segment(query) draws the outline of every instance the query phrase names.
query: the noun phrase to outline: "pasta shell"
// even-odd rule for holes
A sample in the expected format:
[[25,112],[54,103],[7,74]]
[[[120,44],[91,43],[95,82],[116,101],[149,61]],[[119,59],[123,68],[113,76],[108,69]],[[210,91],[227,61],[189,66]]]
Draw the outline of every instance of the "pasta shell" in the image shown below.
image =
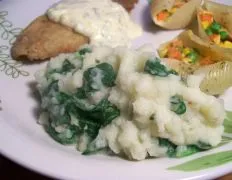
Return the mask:
[[230,32],[232,33],[232,6],[221,4],[212,1],[206,0],[204,2],[204,3],[203,7],[207,10],[213,13],[215,20],[221,24],[223,26]]
[[171,10],[174,5],[176,0],[153,0],[151,3],[150,12],[154,23],[161,27],[165,28],[166,29],[179,29],[184,28],[192,22],[192,21],[196,16],[196,11],[197,7],[199,7],[201,3],[201,0],[190,0],[182,6],[179,8],[177,8],[175,12],[165,21],[161,21],[157,19],[157,16],[161,11],[166,10]]
[[179,75],[183,77],[187,77],[189,74],[193,74],[199,67],[198,65],[193,65],[185,63],[182,61],[181,61],[174,59],[166,58],[162,58],[164,59],[161,59],[168,67],[176,71]]
[[[232,60],[232,14],[232,6],[229,6],[209,1],[205,1],[203,8],[198,8],[198,14],[197,12],[198,22],[198,32],[200,37],[204,40],[211,44],[212,48],[213,48],[217,49],[215,50],[222,54],[225,54],[226,60]],[[206,32],[202,24],[200,16],[204,11],[206,11],[212,13],[213,17],[213,19],[223,27],[223,31],[225,28],[230,38],[230,40],[228,41],[230,45],[221,45],[221,39],[217,44],[217,40],[215,40],[215,42],[211,40],[209,35]],[[220,39],[220,35],[218,38]],[[207,23],[206,26],[207,28]]]
[[204,92],[211,95],[219,95],[221,94],[232,85],[232,62],[228,61],[223,61],[225,62],[219,62],[215,64],[201,68],[194,73],[197,74],[205,74],[205,75],[200,85],[200,89]]
[[161,58],[164,58],[162,53],[169,44],[173,41],[177,39],[181,40],[182,41],[184,46],[190,48],[196,49],[199,53],[202,56],[206,57],[210,57],[211,60],[215,62],[227,60],[232,60],[232,55],[229,51],[229,55],[228,53],[223,53],[223,51],[214,46],[212,46],[208,43],[204,41],[193,33],[191,30],[188,30],[181,33],[175,38],[170,41],[160,45],[158,49],[158,53]]

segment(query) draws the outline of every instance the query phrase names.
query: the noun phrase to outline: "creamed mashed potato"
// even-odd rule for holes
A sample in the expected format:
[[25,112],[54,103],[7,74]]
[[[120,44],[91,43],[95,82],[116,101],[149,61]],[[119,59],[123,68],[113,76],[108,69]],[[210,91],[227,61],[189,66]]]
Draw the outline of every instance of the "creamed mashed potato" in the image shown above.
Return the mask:
[[[89,68],[105,62],[110,63],[117,74],[114,87],[108,88],[102,88],[102,91],[94,94],[91,98],[91,102],[97,104],[104,96],[120,110],[120,116],[116,117],[112,122],[100,129],[98,135],[93,142],[95,147],[104,147],[108,146],[115,154],[123,154],[131,159],[140,160],[145,159],[147,156],[158,157],[166,155],[167,148],[159,145],[158,137],[167,139],[171,142],[180,147],[184,147],[185,145],[196,144],[202,142],[211,146],[215,146],[220,143],[223,130],[223,122],[225,115],[225,111],[222,105],[217,98],[203,93],[197,86],[191,86],[190,80],[185,82],[178,75],[172,74],[165,77],[154,76],[144,72],[144,67],[147,60],[154,57],[152,53],[142,48],[135,50],[124,48],[97,47],[91,46],[92,52],[85,55],[81,69],[65,75],[57,74],[52,77],[58,81],[59,91],[70,94],[83,85],[83,72]],[[80,66],[73,55],[67,55],[63,54],[50,61],[46,69],[37,72],[36,77],[39,87],[40,92],[47,88],[51,80],[45,77],[46,72],[52,69],[61,67],[65,59],[69,59],[76,67]],[[186,113],[179,115],[170,110],[170,98],[176,94],[181,95],[186,106]],[[87,145],[88,139],[84,134],[77,142],[80,151],[85,151]],[[96,72],[96,85],[103,86],[99,80],[101,76],[101,72]],[[191,77],[191,81],[194,81],[194,77]],[[42,102],[46,104],[44,99]]]

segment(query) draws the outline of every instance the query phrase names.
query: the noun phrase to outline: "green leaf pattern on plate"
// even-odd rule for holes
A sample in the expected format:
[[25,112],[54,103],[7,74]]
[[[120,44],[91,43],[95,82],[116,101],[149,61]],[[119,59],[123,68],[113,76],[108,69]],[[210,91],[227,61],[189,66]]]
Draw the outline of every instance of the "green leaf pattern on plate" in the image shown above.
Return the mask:
[[[229,162],[232,162],[232,152],[231,150],[229,151],[220,152],[204,156],[184,163],[176,166],[170,167],[169,166],[168,170],[172,170],[187,171],[185,172],[192,171],[196,171],[205,169],[218,166]],[[226,133],[232,134],[232,112],[228,111],[226,113],[226,118],[224,122],[225,132]],[[232,142],[232,137],[227,137],[223,136],[222,138],[222,142],[216,147],[218,147],[222,146],[230,142]]]
[[0,43],[0,72],[4,72],[7,75],[13,77],[11,78],[16,78],[20,76],[27,76],[30,74],[26,71],[22,70],[22,63],[17,61],[13,60],[10,55],[10,47],[13,43],[15,40],[17,36],[21,31],[21,28],[15,28],[12,23],[8,20],[6,18],[8,14],[8,12],[6,11],[0,11],[0,40],[7,41],[7,44],[9,45],[1,45]]
[[232,150],[228,151],[225,151],[212,154],[201,157],[184,163],[176,166],[170,167],[167,169],[172,170],[176,170],[188,172],[191,171],[196,171],[205,169],[209,168],[214,167],[225,164],[226,163],[232,162]]
[[224,129],[225,127],[224,132],[227,133],[232,134],[232,111],[227,111],[226,116],[226,118],[224,122]]

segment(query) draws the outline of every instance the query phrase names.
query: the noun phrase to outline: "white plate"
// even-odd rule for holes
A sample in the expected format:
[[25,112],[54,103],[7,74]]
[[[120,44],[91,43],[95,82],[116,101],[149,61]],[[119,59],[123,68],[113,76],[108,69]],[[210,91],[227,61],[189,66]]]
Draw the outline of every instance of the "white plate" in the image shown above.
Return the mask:
[[[36,123],[38,112],[38,100],[35,98],[34,79],[33,75],[36,70],[44,67],[46,63],[22,65],[10,60],[9,53],[10,44],[15,35],[18,31],[17,27],[24,27],[32,20],[43,13],[55,0],[42,0],[38,1],[24,0],[0,0],[0,96],[2,109],[0,112],[0,152],[4,155],[16,162],[33,170],[56,178],[69,179],[137,179],[141,178],[152,179],[211,179],[222,175],[232,171],[232,144],[230,143],[206,152],[199,153],[185,158],[177,159],[163,158],[146,160],[139,162],[133,162],[121,159],[117,157],[111,157],[101,154],[89,156],[83,156],[73,147],[62,146],[50,138],[40,125]],[[153,25],[149,16],[148,5],[147,0],[141,0],[132,13],[132,18],[144,27],[145,32],[142,37],[138,38],[134,43],[134,47],[147,43],[151,43],[155,50],[159,44],[172,38],[180,32],[178,31],[167,31],[161,30]],[[217,157],[216,161],[221,160],[223,165],[206,169],[184,172],[182,167],[178,170],[170,170],[169,168],[212,153],[224,152],[221,155],[226,157],[221,157],[217,154],[206,160],[212,161]],[[232,88],[223,96],[226,109],[232,109]],[[185,165],[185,167],[191,166],[195,168],[200,164],[195,165],[190,162],[190,165]],[[221,2],[232,5],[230,0],[219,1]],[[206,161],[202,162],[207,165]],[[231,161],[226,163],[223,161]]]

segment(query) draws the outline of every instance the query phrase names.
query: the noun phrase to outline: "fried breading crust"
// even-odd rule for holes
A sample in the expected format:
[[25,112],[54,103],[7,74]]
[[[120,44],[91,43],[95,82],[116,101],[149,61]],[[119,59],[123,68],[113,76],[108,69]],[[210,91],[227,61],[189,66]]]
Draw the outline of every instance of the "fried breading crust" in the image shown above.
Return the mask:
[[120,4],[129,12],[134,8],[134,5],[139,1],[137,0],[113,0],[114,2],[118,2]]
[[44,60],[56,56],[61,53],[65,53],[74,52],[82,45],[89,42],[89,39],[81,34],[78,33],[67,27],[57,23],[50,21],[46,15],[42,15],[35,19],[18,37],[13,46],[11,50],[11,54],[13,58],[17,60],[26,59],[33,61],[34,60]]

